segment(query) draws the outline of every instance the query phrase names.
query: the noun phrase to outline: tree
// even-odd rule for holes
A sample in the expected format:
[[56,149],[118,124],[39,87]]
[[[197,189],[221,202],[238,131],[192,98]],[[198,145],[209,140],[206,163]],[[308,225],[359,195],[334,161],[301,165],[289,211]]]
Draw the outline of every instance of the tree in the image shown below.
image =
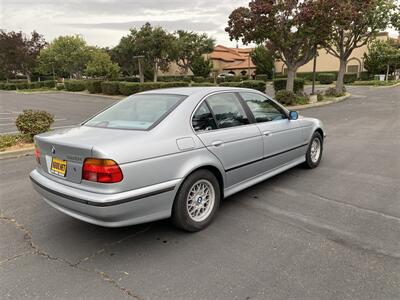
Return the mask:
[[274,67],[274,61],[275,61],[273,53],[265,47],[263,46],[258,46],[252,51],[251,56],[252,61],[256,67],[256,74],[264,74],[268,75],[268,78],[272,78],[272,74]]
[[16,32],[12,31],[7,33],[6,31],[0,29],[0,63],[2,71],[7,79],[11,76],[20,73],[24,74],[30,83],[32,73],[36,63],[36,59],[40,51],[46,44],[46,43],[42,35],[34,31],[29,36],[21,32]]
[[138,54],[138,50],[136,47],[136,35],[137,31],[132,32],[132,29],[130,34],[122,37],[118,45],[111,50],[111,56],[112,60],[118,63],[121,68],[122,73],[129,76],[137,75],[139,72],[137,59],[132,58]]
[[288,69],[287,77],[288,75],[286,90],[293,91],[295,73],[299,67],[307,63],[315,56],[318,46],[326,40],[329,34],[328,18],[329,4],[330,1],[324,0],[255,0],[250,2],[248,8],[242,7],[235,9],[229,16],[228,26],[225,30],[229,33],[231,39],[241,40],[246,44],[253,42],[260,44],[267,44],[268,48],[277,53],[277,58],[281,59],[286,65]]
[[395,6],[392,0],[337,0],[332,1],[333,5],[330,13],[332,33],[329,40],[325,46],[328,52],[339,59],[340,65],[336,85],[336,90],[338,93],[343,91],[344,82],[343,81],[346,70],[347,62],[354,50],[365,45],[373,39],[378,32],[387,28],[395,11]]
[[386,79],[388,82],[389,73],[395,71],[397,66],[400,65],[400,50],[393,47],[390,43],[382,41],[376,41],[368,46],[368,54],[364,54],[364,67],[372,74],[377,74],[386,73]]
[[213,67],[212,61],[204,58],[203,56],[198,56],[200,57],[194,58],[192,63],[191,68],[192,71],[195,76],[208,77],[209,77]]
[[59,75],[68,74],[70,78],[77,77],[75,78],[80,78],[90,57],[90,51],[84,39],[78,35],[73,36],[61,36],[57,38],[47,47],[42,50],[38,58],[38,71],[43,74],[48,74],[54,71]]
[[117,78],[120,71],[118,64],[112,62],[110,55],[105,51],[97,48],[93,48],[90,53],[90,57],[85,70],[85,73],[90,76],[97,77],[103,77],[107,79],[113,79]]
[[210,38],[205,34],[197,34],[197,33],[179,30],[175,33],[176,35],[176,39],[174,47],[175,49],[175,60],[178,66],[181,67],[187,76],[189,69],[193,72],[192,67],[193,61],[202,55],[209,53],[213,51],[215,43],[214,39]]
[[148,23],[144,24],[139,31],[131,30],[131,34],[136,34],[136,46],[137,50],[140,55],[144,55],[146,60],[149,64],[153,66],[154,74],[153,82],[157,82],[158,70],[168,71],[170,62],[173,60],[173,46],[175,37],[171,34],[167,32],[161,27],[153,27]]

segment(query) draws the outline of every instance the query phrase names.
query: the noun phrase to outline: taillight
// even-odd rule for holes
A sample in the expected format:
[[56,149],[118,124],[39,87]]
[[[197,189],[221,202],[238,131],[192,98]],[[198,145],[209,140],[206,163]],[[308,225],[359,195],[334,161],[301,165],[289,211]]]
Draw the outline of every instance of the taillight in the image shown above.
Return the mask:
[[112,160],[108,159],[103,159],[89,158],[85,160],[83,166],[82,179],[90,181],[98,182],[103,183],[116,183],[122,181],[123,177],[122,171],[116,162]]
[[39,148],[35,143],[35,150],[34,152],[35,158],[38,164],[42,163],[40,161],[40,159],[41,153]]

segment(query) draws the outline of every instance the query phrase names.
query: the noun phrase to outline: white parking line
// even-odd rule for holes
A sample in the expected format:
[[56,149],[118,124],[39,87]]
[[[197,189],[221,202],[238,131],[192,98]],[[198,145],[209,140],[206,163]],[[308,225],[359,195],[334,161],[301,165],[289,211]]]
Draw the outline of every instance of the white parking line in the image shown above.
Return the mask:
[[[71,125],[61,126],[51,127],[51,129],[55,129],[70,128],[78,125],[80,124],[73,124],[75,125]],[[0,135],[7,134],[12,134],[19,133],[19,131],[10,131],[8,132],[0,132]]]

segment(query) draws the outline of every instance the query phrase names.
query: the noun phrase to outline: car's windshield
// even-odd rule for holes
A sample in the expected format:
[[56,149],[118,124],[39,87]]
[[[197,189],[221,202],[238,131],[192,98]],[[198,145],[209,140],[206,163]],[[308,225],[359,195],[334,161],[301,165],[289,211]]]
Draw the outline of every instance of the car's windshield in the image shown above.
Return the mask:
[[123,100],[102,112],[86,122],[84,125],[90,126],[112,128],[123,129],[146,130],[159,122],[179,104],[185,97],[181,95],[161,94],[142,94],[140,95],[135,95]]

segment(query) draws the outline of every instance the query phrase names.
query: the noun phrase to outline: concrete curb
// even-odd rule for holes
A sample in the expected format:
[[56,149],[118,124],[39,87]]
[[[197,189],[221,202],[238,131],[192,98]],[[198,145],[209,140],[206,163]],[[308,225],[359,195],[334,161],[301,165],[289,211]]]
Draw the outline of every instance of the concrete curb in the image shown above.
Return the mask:
[[29,156],[34,154],[34,146],[31,147],[17,150],[0,152],[0,160],[14,158],[25,156]]
[[309,104],[304,105],[292,106],[287,107],[288,109],[293,110],[299,110],[311,108],[315,107],[319,107],[335,103],[341,102],[349,98],[351,95],[350,93],[346,93],[346,95],[331,100],[325,101]]

